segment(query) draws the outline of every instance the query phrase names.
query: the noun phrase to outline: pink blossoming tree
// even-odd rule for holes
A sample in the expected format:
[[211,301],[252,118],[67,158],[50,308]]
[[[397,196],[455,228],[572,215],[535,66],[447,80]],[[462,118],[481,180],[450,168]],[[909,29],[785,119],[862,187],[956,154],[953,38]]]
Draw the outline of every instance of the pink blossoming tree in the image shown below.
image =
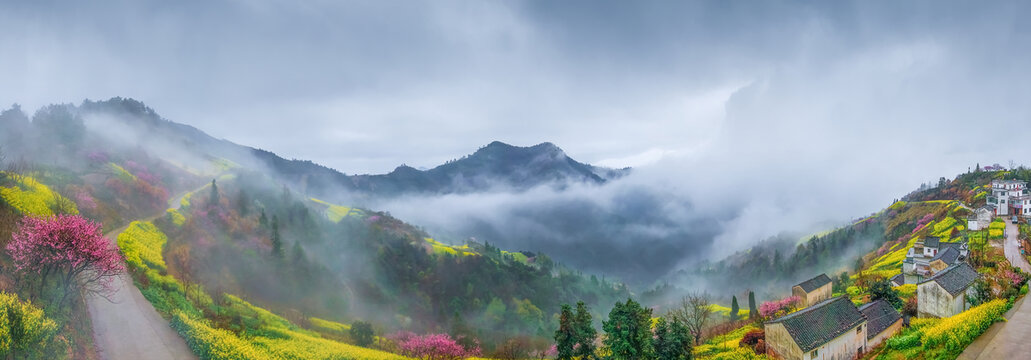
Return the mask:
[[431,360],[453,360],[479,356],[481,352],[479,346],[472,349],[466,349],[455,340],[446,334],[429,334],[421,336],[408,332],[401,332],[388,337],[392,340],[395,341],[403,355],[420,359]]
[[760,305],[758,310],[761,317],[765,319],[770,319],[784,312],[785,313],[790,311],[799,303],[800,299],[798,296],[792,296],[787,298],[775,301],[764,302]]
[[118,252],[103,235],[99,224],[77,215],[60,215],[49,217],[27,217],[22,220],[6,249],[12,258],[17,272],[38,275],[38,292],[41,296],[48,285],[48,280],[53,280],[57,289],[61,291],[59,303],[63,303],[76,285],[85,294],[98,294],[104,297],[113,291],[112,280],[123,268],[123,260]]

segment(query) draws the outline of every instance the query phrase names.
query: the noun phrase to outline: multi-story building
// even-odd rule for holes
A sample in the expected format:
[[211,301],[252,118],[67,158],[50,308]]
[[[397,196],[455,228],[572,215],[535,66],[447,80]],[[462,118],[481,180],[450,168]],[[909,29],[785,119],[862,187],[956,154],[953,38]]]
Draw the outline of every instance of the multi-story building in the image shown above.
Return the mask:
[[1031,217],[1031,194],[1028,189],[1026,181],[1012,180],[992,180],[991,193],[987,198],[987,205],[994,207],[994,215],[998,216],[1019,215],[1027,217]]
[[967,242],[942,242],[936,237],[929,237],[915,243],[908,251],[902,267],[902,279],[893,278],[892,281],[902,284],[917,284],[948,266],[965,260],[968,254]]

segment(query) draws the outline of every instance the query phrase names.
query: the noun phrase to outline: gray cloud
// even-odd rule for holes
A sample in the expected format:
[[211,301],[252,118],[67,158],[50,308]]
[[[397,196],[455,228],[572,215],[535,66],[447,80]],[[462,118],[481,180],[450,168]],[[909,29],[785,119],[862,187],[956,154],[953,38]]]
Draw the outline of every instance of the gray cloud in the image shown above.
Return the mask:
[[[676,200],[651,204],[668,213],[642,233],[677,228],[664,222],[692,222],[699,213],[718,214],[718,232],[702,232],[727,252],[784,230],[807,231],[818,224],[840,222],[875,210],[923,182],[964,171],[975,163],[1022,161],[1020,134],[1029,123],[1029,41],[1028,3],[899,2],[651,2],[543,1],[490,3],[477,1],[411,2],[196,2],[181,4],[125,1],[99,4],[43,2],[0,5],[0,103],[20,102],[30,109],[47,103],[125,96],[141,99],[171,120],[194,125],[216,136],[329,165],[347,173],[385,172],[397,165],[432,166],[463,155],[495,139],[525,146],[551,140],[579,160],[613,166],[641,166],[626,182]],[[524,207],[526,199],[581,201],[599,208],[633,186],[553,195],[545,192],[523,199],[494,195],[492,205],[510,213]],[[468,198],[426,199],[439,206],[464,204]]]

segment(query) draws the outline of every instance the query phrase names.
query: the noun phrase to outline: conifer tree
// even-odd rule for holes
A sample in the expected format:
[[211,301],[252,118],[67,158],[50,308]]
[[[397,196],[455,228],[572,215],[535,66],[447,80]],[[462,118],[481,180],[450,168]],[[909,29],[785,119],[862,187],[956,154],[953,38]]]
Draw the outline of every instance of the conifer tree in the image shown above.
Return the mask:
[[278,216],[273,216],[272,225],[271,244],[272,242],[272,253],[275,257],[279,258],[283,258],[283,252],[282,241],[279,230],[279,223]]
[[557,356],[557,360],[569,360],[573,359],[574,346],[577,340],[577,336],[574,322],[575,320],[571,307],[567,304],[562,304],[559,324],[559,328],[555,333],[554,338],[556,342]]
[[577,303],[574,322],[576,333],[576,343],[580,345],[575,349],[574,354],[582,360],[587,360],[594,359],[595,355],[594,341],[596,337],[596,331],[593,325],[593,321],[588,307],[582,300]]
[[642,308],[638,303],[629,298],[625,304],[617,302],[609,315],[609,321],[603,321],[603,328],[606,333],[604,343],[611,351],[611,359],[624,360],[649,359],[654,358],[654,350],[652,346],[652,334],[650,330],[651,320],[651,309]]
[[214,178],[211,183],[211,191],[209,201],[209,206],[217,206],[219,202],[219,193],[218,188],[216,184],[216,180]]
[[729,315],[731,321],[737,321],[739,318],[739,306],[738,301],[735,294],[732,298],[731,310]]
[[757,316],[758,311],[757,310],[755,298],[754,293],[753,291],[749,291],[748,298],[749,296],[748,302],[749,300],[749,316],[752,320],[753,319]]

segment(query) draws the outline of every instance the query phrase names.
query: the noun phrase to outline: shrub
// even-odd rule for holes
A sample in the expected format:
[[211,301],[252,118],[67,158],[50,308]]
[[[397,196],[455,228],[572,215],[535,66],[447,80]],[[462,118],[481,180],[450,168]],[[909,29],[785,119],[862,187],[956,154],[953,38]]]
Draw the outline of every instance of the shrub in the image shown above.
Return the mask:
[[29,302],[23,302],[18,299],[17,295],[0,292],[0,355],[7,356],[17,354],[24,356],[31,354],[41,354],[50,343],[58,328],[57,324],[52,320],[46,317],[43,310],[33,305]]
[[898,350],[902,350],[911,348],[920,345],[920,334],[919,332],[911,334],[902,336],[898,336],[887,339],[886,344],[891,349]]
[[374,340],[374,332],[371,324],[363,321],[358,321],[353,323],[350,330],[350,336],[356,345],[364,347],[370,346]]
[[996,299],[970,309],[957,315],[947,318],[936,324],[923,330],[923,341],[925,348],[943,345],[950,350],[957,350],[962,349],[985,331],[992,324],[1000,319],[1002,315],[1011,305],[1004,300]]
[[764,330],[760,329],[756,329],[746,333],[739,343],[739,346],[744,346],[753,347],[757,345],[761,341],[765,340],[765,335]]

